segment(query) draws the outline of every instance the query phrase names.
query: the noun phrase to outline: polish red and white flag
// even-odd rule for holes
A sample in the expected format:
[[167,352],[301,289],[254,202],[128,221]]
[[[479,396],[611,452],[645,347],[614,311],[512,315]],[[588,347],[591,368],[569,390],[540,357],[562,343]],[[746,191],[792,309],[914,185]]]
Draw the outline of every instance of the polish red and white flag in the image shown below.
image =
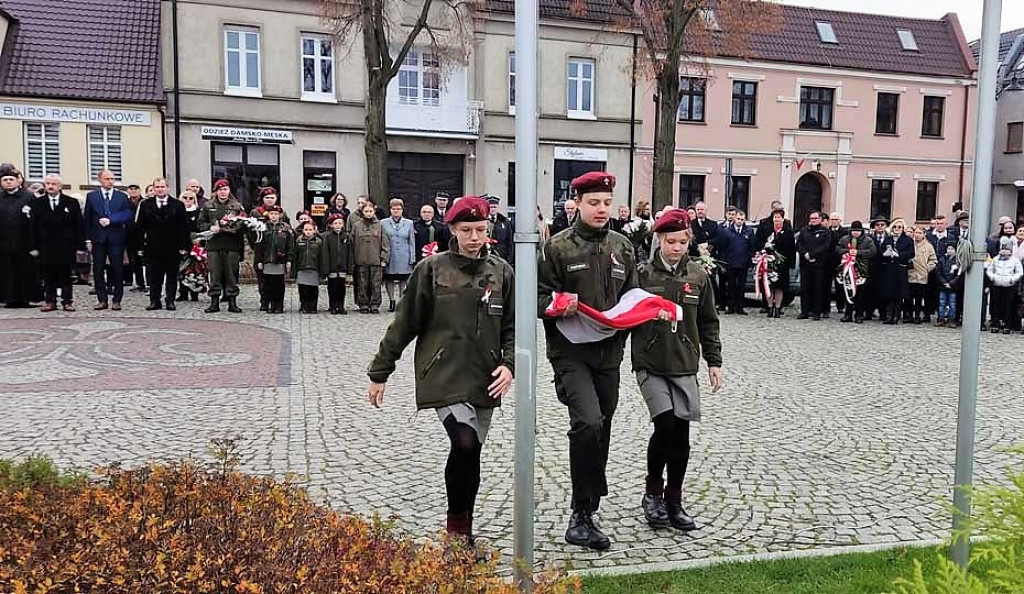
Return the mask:
[[[682,307],[672,301],[640,289],[634,288],[626,292],[615,306],[605,311],[599,311],[581,302],[578,303],[578,315],[566,318],[560,316],[556,323],[557,328],[569,341],[575,344],[598,342],[612,336],[619,331],[633,328],[658,318],[661,311],[669,312],[670,322],[674,324],[681,320],[683,316]],[[545,311],[546,315],[554,317],[559,316],[565,311],[576,295],[569,293],[554,292],[552,301]]]

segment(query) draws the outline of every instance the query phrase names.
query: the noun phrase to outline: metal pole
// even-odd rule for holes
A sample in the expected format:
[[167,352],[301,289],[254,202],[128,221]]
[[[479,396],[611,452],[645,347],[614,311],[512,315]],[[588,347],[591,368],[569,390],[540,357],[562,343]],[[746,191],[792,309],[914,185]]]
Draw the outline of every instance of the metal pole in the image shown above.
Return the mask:
[[174,85],[173,92],[174,110],[174,147],[175,169],[174,177],[175,181],[175,193],[181,193],[183,189],[181,175],[181,110],[180,77],[179,35],[178,18],[178,0],[172,0],[171,10],[172,14],[172,31],[173,75]]
[[516,351],[514,501],[514,558],[516,583],[525,593],[533,590],[532,572],[534,559],[534,477],[536,421],[537,291],[537,247],[539,236],[537,231],[538,107],[538,0],[515,0],[516,101],[515,136],[517,205],[520,213],[515,222],[516,300],[515,317]]
[[[1001,0],[984,0],[984,10],[978,96],[978,117],[971,206],[970,242],[973,262],[967,274],[964,296],[964,309],[960,364],[954,496],[955,515],[953,524],[954,532],[963,528],[971,510],[970,489],[973,479],[973,461],[980,336],[982,312],[984,262],[986,254],[985,238],[991,212],[991,189],[996,111],[996,81],[1000,35]],[[951,559],[961,567],[966,568],[969,557],[969,537],[955,539],[951,552]]]

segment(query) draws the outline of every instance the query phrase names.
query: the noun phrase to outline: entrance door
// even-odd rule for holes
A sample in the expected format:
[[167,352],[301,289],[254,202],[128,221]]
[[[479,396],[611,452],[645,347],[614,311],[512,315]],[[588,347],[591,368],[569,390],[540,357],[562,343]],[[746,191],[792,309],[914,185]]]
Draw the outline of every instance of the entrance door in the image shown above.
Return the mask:
[[599,161],[565,160],[555,159],[554,164],[554,191],[553,216],[557,216],[563,211],[565,201],[571,197],[570,185],[572,180],[586,173],[594,171],[604,171],[607,163]]
[[434,196],[439,192],[446,192],[453,197],[463,196],[465,155],[451,154],[399,153],[393,152],[388,155],[388,199],[397,197],[403,199],[405,206],[405,217],[416,218],[423,204],[432,204]]
[[269,186],[280,192],[279,146],[267,144],[226,144],[214,143],[212,147],[213,151],[212,176],[213,181],[223,178],[230,182],[233,194],[246,210],[250,210],[258,201],[260,189]]
[[808,173],[798,180],[795,191],[795,203],[793,217],[793,225],[798,229],[805,227],[809,220],[809,215],[812,211],[821,210],[823,203],[823,190],[820,181],[816,175]]
[[304,151],[303,155],[304,201],[304,209],[309,211],[320,228],[325,228],[326,213],[329,207],[329,202],[335,192],[336,162],[336,153],[326,151]]

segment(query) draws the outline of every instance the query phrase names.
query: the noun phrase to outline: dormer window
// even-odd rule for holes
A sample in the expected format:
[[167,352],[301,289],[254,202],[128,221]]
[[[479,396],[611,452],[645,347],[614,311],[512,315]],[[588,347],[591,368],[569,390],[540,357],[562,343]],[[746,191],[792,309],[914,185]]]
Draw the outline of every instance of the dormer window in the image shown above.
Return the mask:
[[919,49],[912,31],[904,29],[896,30],[903,49],[903,50],[910,51],[918,51]]
[[832,25],[830,22],[820,21],[816,21],[815,23],[818,35],[822,43],[834,44],[838,44],[838,40]]
[[721,26],[718,21],[716,13],[714,9],[704,8],[698,10],[705,23],[707,29],[714,32],[721,32],[722,30]]

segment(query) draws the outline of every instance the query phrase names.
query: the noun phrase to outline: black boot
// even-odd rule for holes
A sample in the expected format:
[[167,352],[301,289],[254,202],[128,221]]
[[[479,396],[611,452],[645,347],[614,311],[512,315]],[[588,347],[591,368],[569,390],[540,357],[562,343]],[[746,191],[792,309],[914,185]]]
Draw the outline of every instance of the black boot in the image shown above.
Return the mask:
[[670,527],[667,507],[663,495],[664,484],[660,476],[655,479],[648,478],[646,492],[642,499],[641,506],[644,512],[645,517],[650,527],[656,530]]
[[269,304],[267,300],[262,300],[261,298],[259,311],[266,312],[269,308]]
[[390,301],[389,307],[388,310],[390,312],[395,312],[396,308],[396,305],[394,301]]
[[206,313],[216,313],[220,312],[220,296],[212,296],[210,305],[203,311]]
[[150,311],[159,310],[163,308],[159,300],[154,300],[145,308],[146,311]]
[[697,526],[694,520],[681,505],[681,489],[671,489],[667,488],[665,493],[666,497],[666,503],[670,521],[673,528],[683,531],[689,531],[696,530]]
[[571,516],[565,536],[565,540],[570,544],[581,546],[596,550],[607,550],[611,545],[611,541],[596,525],[593,520],[592,513],[588,510],[576,509]]
[[843,317],[841,318],[841,322],[846,323],[853,322],[853,312],[849,310],[846,310]]
[[231,313],[242,313],[242,311],[237,305],[237,297],[227,297],[228,305],[228,311]]
[[283,301],[277,301],[272,304],[272,313],[277,314],[284,314],[283,305]]
[[165,309],[169,311],[175,311],[176,309],[175,301],[172,299],[166,299]]
[[179,290],[178,296],[178,300],[181,301],[187,301],[188,297],[188,289],[181,287]]

